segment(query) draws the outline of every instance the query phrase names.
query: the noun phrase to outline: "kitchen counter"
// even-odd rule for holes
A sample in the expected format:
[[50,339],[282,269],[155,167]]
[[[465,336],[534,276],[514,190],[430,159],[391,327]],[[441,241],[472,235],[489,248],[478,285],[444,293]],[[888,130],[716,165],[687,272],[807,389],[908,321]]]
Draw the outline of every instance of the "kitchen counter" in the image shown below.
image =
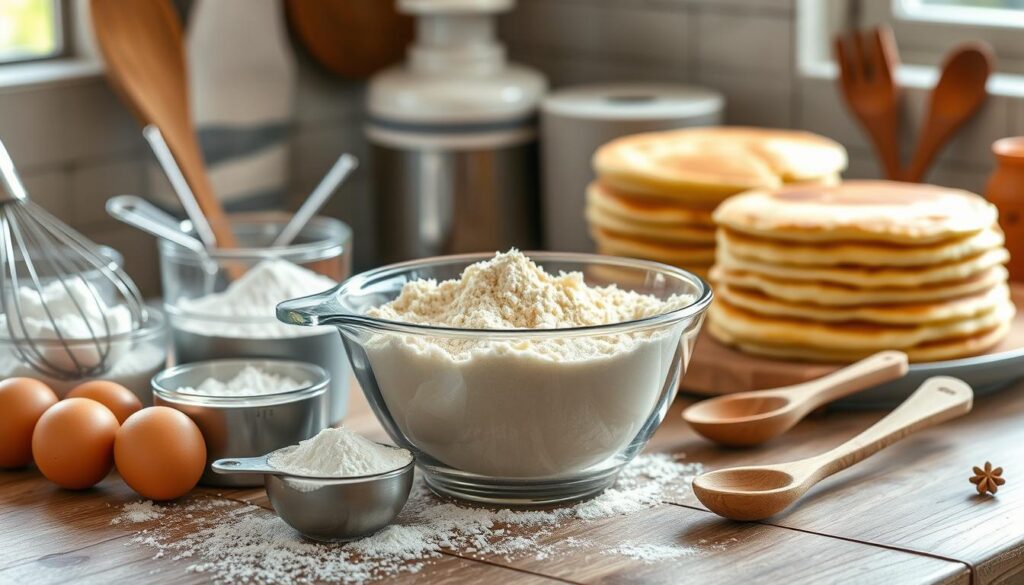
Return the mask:
[[[746,524],[727,521],[709,513],[691,494],[636,514],[586,523],[567,522],[542,540],[554,542],[577,536],[610,548],[627,540],[647,544],[701,545],[705,551],[698,555],[653,562],[625,560],[590,550],[572,550],[543,559],[528,557],[514,560],[449,551],[416,573],[392,578],[387,582],[593,583],[597,582],[730,584],[811,583],[991,584],[1024,582],[1024,383],[993,396],[979,399],[971,415],[916,434],[812,489],[795,508],[768,521]],[[0,473],[0,583],[105,582],[204,583],[210,576],[186,571],[190,559],[154,558],[154,549],[129,543],[138,527],[110,524],[122,504],[140,499],[113,474],[95,488],[81,493],[62,490],[46,481],[35,469]],[[811,417],[781,439],[755,450],[722,450],[697,437],[680,419],[680,411],[691,399],[678,400],[649,445],[649,451],[685,454],[685,461],[701,462],[709,469],[738,464],[784,461],[818,453],[852,436],[882,416],[879,412],[828,412]],[[978,496],[968,480],[972,467],[988,461],[1005,468],[1006,483],[995,497]],[[201,488],[193,496],[228,499],[227,507],[252,503],[271,509],[262,489],[236,490]],[[347,426],[381,440],[383,432],[357,391]]]

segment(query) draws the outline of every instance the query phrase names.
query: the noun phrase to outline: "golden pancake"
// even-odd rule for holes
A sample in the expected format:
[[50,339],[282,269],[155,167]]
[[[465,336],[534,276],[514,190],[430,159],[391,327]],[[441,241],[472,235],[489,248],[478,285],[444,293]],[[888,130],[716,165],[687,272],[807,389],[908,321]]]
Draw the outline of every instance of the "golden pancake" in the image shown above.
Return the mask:
[[732,255],[728,250],[718,249],[717,264],[728,270],[751,272],[779,279],[836,283],[863,288],[916,287],[933,283],[965,279],[996,266],[1003,264],[1010,258],[1005,248],[996,248],[972,257],[949,263],[922,267],[887,267],[778,265],[749,260]]
[[937,283],[911,288],[899,287],[862,288],[832,283],[786,280],[752,272],[729,270],[719,266],[714,267],[710,275],[713,282],[759,291],[772,298],[795,303],[812,303],[836,307],[901,303],[919,303],[957,298],[987,290],[1007,280],[1008,272],[1002,265],[977,273],[965,279]]
[[777,187],[788,182],[814,181],[835,176],[847,167],[846,150],[837,142],[821,136],[801,131],[737,127],[705,127],[637,134],[613,140],[597,150],[593,159],[593,166],[602,183],[629,193],[672,198],[701,208],[712,208],[729,196],[749,189]]
[[795,186],[751,191],[730,199],[715,211],[714,218],[719,225],[738,232],[774,240],[820,242],[879,241],[919,245],[942,242],[978,233],[996,224],[997,214],[995,207],[979,196],[966,191],[935,186],[883,181],[847,181],[835,186],[827,187]]
[[1005,237],[997,225],[979,232],[953,240],[918,246],[901,245],[882,242],[825,242],[816,244],[778,241],[754,237],[726,229],[719,230],[717,238],[718,247],[737,257],[774,264],[815,265],[824,266],[847,265],[874,266],[921,266],[954,262],[1003,246]]
[[719,331],[726,335],[719,340],[729,343],[750,343],[765,346],[775,345],[812,347],[827,351],[870,352],[892,349],[900,350],[939,340],[972,336],[1007,323],[1014,317],[1015,309],[1011,302],[1005,301],[992,310],[970,318],[910,325],[886,325],[862,322],[826,323],[807,320],[763,316],[737,307],[721,299],[716,299],[709,312],[709,317]]
[[670,200],[632,196],[613,189],[595,181],[587,187],[587,206],[599,209],[609,214],[625,219],[649,224],[686,225],[714,229],[715,225],[708,210],[690,209]]
[[649,259],[679,266],[694,264],[710,267],[715,260],[715,249],[713,243],[688,245],[668,244],[650,240],[645,240],[613,233],[599,228],[591,227],[591,236],[597,244],[602,253],[614,255]]
[[953,299],[917,303],[897,304],[865,305],[846,307],[827,306],[814,303],[792,303],[775,299],[764,294],[750,289],[738,288],[715,282],[714,289],[717,297],[736,307],[764,316],[812,320],[822,322],[843,322],[854,321],[887,324],[907,325],[972,318],[991,311],[1009,300],[1010,292],[1007,284],[1001,283],[987,290]]
[[623,219],[615,215],[609,214],[600,208],[588,206],[585,211],[585,216],[592,228],[596,228],[625,237],[633,237],[672,244],[693,244],[709,246],[715,246],[715,230],[711,228],[682,225],[657,224],[634,222]]
[[[731,345],[745,352],[774,358],[831,363],[850,363],[872,355],[873,350],[846,351],[824,349],[819,346],[810,346],[763,344],[736,340],[728,333],[718,328],[714,322],[709,322],[706,327],[713,337],[726,344]],[[957,337],[930,342],[911,347],[900,348],[907,354],[910,361],[918,363],[962,358],[982,354],[1000,343],[1008,334],[1010,326],[1008,322],[969,336]]]

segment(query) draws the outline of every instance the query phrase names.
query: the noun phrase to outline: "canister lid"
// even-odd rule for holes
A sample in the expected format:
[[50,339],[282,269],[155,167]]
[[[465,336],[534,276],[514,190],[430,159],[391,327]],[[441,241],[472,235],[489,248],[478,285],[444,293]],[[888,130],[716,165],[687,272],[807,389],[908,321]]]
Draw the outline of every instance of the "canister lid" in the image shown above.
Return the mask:
[[654,83],[620,83],[576,86],[554,92],[544,98],[541,108],[544,114],[567,118],[609,120],[653,120],[697,118],[720,112],[724,104],[723,95],[713,90],[689,85]]

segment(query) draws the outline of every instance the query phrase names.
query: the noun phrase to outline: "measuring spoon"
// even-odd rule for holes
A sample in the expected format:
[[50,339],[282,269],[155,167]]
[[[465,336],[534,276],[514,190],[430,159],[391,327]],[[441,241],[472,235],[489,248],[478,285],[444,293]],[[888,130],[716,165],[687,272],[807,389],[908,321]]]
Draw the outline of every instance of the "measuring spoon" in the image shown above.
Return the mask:
[[971,387],[961,380],[949,377],[934,377],[927,380],[903,403],[888,415],[854,438],[821,455],[782,464],[727,468],[703,474],[693,480],[692,489],[699,501],[716,514],[734,520],[750,521],[764,519],[783,511],[819,481],[859,462],[897,441],[918,430],[968,413],[972,408],[973,394]]
[[687,408],[682,415],[695,431],[712,441],[729,446],[754,446],[769,440],[789,430],[809,413],[820,406],[859,391],[907,375],[909,358],[901,351],[882,351],[816,380],[781,388],[737,393],[717,397],[694,404]]

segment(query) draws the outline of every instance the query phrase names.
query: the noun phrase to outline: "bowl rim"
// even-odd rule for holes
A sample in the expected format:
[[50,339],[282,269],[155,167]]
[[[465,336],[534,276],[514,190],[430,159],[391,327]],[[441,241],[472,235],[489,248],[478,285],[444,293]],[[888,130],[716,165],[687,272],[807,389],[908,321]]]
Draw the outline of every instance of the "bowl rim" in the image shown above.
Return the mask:
[[[637,319],[613,323],[560,328],[511,329],[480,329],[430,325],[375,318],[364,314],[352,315],[349,321],[377,329],[454,337],[498,336],[504,338],[526,338],[610,334],[673,323],[703,313],[713,300],[714,294],[710,285],[701,277],[684,269],[654,261],[590,253],[530,251],[522,251],[530,260],[541,262],[568,262],[653,271],[686,281],[696,288],[698,292],[690,303],[669,311]],[[391,264],[354,275],[330,291],[322,294],[337,298],[372,281],[416,268],[455,264],[469,264],[494,258],[496,252],[437,256]],[[321,323],[308,322],[303,325],[317,325]],[[278,309],[279,318],[283,313],[279,304]]]
[[[331,380],[330,374],[324,368],[312,363],[293,360],[266,358],[233,358],[200,361],[180,364],[161,370],[151,378],[150,386],[154,396],[173,403],[216,408],[221,407],[233,407],[238,408],[261,407],[294,402],[324,394],[330,386]],[[267,365],[284,366],[294,367],[304,371],[309,375],[309,381],[299,388],[273,393],[249,395],[219,395],[179,392],[179,388],[171,388],[165,384],[168,379],[188,371],[215,365],[230,366],[234,365],[258,367]]]

